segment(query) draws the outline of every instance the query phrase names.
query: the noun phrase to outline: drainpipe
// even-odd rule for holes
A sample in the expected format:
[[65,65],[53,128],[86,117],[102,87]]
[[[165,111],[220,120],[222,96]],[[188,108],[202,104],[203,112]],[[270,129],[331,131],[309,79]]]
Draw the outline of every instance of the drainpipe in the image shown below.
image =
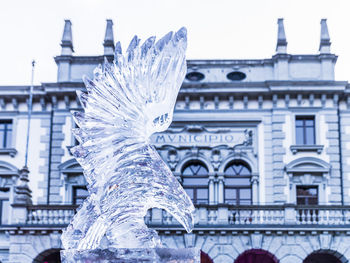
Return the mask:
[[340,175],[341,197],[341,204],[344,205],[344,197],[343,180],[343,168],[342,153],[342,149],[341,144],[342,140],[341,133],[341,125],[340,108],[340,99],[339,97],[337,104],[337,108],[338,126],[338,131],[339,145],[339,149],[340,167]]
[[53,125],[53,119],[54,113],[53,106],[52,106],[50,114],[50,122],[49,139],[49,147],[48,164],[48,177],[47,186],[47,205],[51,204],[50,203],[50,190],[51,172],[51,165],[52,147],[52,143]]

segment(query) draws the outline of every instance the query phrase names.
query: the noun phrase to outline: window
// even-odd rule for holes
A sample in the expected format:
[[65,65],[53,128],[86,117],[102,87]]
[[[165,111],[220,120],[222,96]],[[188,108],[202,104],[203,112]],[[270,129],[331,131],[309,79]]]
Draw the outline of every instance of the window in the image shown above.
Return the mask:
[[[72,134],[74,141],[74,145],[72,146],[75,146],[79,145],[79,142],[74,135],[75,134]],[[74,128],[72,129],[75,129],[79,128],[75,121],[73,119],[73,124]]]
[[297,189],[297,205],[317,205],[318,203],[318,190],[317,186],[297,186],[296,191]]
[[227,74],[227,78],[230,80],[235,81],[240,81],[245,79],[246,78],[246,74],[242,72],[234,71],[235,72],[231,72]]
[[73,186],[73,204],[77,204],[78,205],[82,204],[85,199],[86,199],[89,194],[88,193],[86,186]]
[[250,205],[252,201],[251,180],[251,171],[245,163],[241,162],[235,162],[228,165],[225,170],[225,203],[235,205]]
[[296,119],[296,144],[301,145],[314,145],[315,143],[315,120],[314,116],[297,116]]
[[9,148],[11,147],[12,131],[12,120],[0,120],[0,148]]
[[10,203],[8,197],[9,192],[9,188],[0,188],[0,225],[4,225],[9,224],[8,219],[8,211],[10,211]]
[[208,200],[209,196],[208,191],[208,169],[200,162],[192,162],[184,168],[182,172],[183,180],[183,186],[185,190],[189,196],[192,200],[194,204],[208,204]]
[[186,75],[186,79],[190,81],[200,81],[204,79],[205,77],[205,75],[199,72],[191,72]]

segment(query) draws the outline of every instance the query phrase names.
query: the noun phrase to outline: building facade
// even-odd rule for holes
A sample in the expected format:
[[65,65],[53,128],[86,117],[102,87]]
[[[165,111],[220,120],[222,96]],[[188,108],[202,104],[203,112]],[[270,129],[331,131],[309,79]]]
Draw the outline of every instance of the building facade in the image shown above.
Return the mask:
[[[150,210],[145,218],[146,223],[158,231],[165,246],[174,248],[197,247],[202,250],[202,261],[219,263],[234,262],[296,263],[303,262],[348,262],[350,255],[350,101],[348,81],[335,81],[334,72],[337,56],[330,52],[331,43],[325,18],[321,22],[321,34],[318,54],[296,55],[287,53],[287,42],[282,19],[279,19],[276,53],[272,58],[255,60],[189,60],[187,73],[176,103],[173,123],[167,131],[152,136],[152,143],[191,197],[196,207],[195,229],[189,234],[167,212],[156,209]],[[28,167],[24,166],[25,160],[26,131],[28,123],[29,86],[0,86],[0,201],[1,206],[0,245],[0,262],[23,263],[59,262],[58,257],[61,248],[60,235],[62,228],[66,227],[77,208],[87,195],[86,184],[81,168],[68,150],[77,143],[71,132],[75,125],[69,111],[82,108],[75,91],[83,89],[82,75],[92,76],[94,68],[106,58],[111,62],[114,51],[113,22],[107,19],[103,56],[74,56],[71,21],[66,20],[61,44],[63,52],[54,58],[58,66],[57,81],[34,86],[33,109],[30,124]]]

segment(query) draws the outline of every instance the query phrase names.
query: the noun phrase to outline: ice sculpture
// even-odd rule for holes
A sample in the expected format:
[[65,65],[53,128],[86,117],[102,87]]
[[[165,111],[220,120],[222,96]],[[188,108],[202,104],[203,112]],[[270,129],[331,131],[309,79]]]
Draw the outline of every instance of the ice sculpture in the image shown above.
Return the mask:
[[95,69],[93,81],[84,77],[87,93],[77,92],[85,112],[73,111],[73,117],[79,128],[72,130],[80,144],[72,149],[72,153],[84,170],[84,175],[88,183],[89,195],[62,235],[62,244],[65,249],[76,249],[80,250],[112,247],[117,248],[147,248],[162,247],[157,231],[148,228],[143,221],[149,208],[161,208],[169,212],[190,232],[193,227],[194,207],[190,199],[170,170],[160,157],[148,140],[153,133],[167,130],[172,120],[175,101],[186,72],[185,54],[187,43],[186,29],[182,28],[174,34],[170,32],[157,42],[152,36],[141,45],[139,39],[135,36],[123,56],[119,41],[115,49],[115,59],[113,65],[107,62]]

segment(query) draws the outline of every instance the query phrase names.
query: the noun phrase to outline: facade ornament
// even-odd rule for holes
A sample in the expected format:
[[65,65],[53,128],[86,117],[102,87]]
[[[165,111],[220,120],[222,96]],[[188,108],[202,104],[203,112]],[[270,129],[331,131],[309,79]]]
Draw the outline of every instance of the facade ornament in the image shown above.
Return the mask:
[[327,98],[326,94],[322,94],[321,99],[321,103],[322,107],[325,107]]
[[320,43],[319,50],[320,54],[329,54],[330,52],[330,48],[331,44],[330,40],[329,31],[328,33],[327,19],[321,19],[321,26]]
[[73,47],[72,34],[72,30],[71,28],[72,24],[70,20],[65,20],[64,30],[63,32],[61,44],[62,49],[61,50],[61,55],[64,56],[71,56],[74,51]]
[[28,185],[29,180],[28,177],[29,171],[28,169],[25,165],[19,172],[19,179],[18,177],[17,183],[14,190],[14,203],[12,204],[19,205],[30,205],[32,204],[31,195],[31,191]]
[[66,109],[69,109],[70,107],[70,100],[69,96],[65,95],[67,96],[64,96],[64,100]]
[[285,31],[284,27],[283,18],[279,18],[278,21],[278,36],[276,49],[276,53],[279,54],[283,54],[287,53],[287,43]]
[[4,98],[0,98],[0,104],[1,110],[5,110],[6,106],[6,104]]
[[6,108],[6,104],[4,98],[1,98],[0,100],[0,104],[1,110],[5,110]]
[[57,109],[58,105],[57,97],[55,95],[53,96],[52,97],[52,107],[53,109]]
[[46,111],[46,102],[44,97],[41,97],[40,99],[40,103],[42,111]]
[[309,100],[310,106],[313,106],[314,102],[314,94],[310,94],[309,96]]
[[244,96],[243,99],[244,109],[248,109],[248,96]]
[[263,107],[263,96],[260,95],[258,98],[258,101],[259,109],[262,109]]
[[229,96],[229,108],[232,109],[233,109],[234,105],[234,97],[233,96]]
[[205,101],[204,96],[200,96],[200,109],[204,109],[204,107]]
[[291,95],[287,94],[285,96],[285,103],[287,109],[289,106],[290,100],[290,96]]
[[302,94],[298,94],[297,97],[297,102],[298,106],[301,106],[302,102]]
[[190,97],[189,96],[185,96],[185,109],[190,109]]
[[214,168],[214,170],[216,170],[217,171],[221,163],[222,159],[220,150],[216,147],[212,149],[211,158],[211,162]]
[[174,148],[172,148],[168,150],[167,162],[171,170],[174,171],[179,161],[179,157],[176,149]]
[[[12,103],[14,110],[16,110],[17,112],[18,108],[18,102],[16,98],[12,98]],[[28,101],[27,104],[28,106]]]
[[106,28],[104,42],[103,44],[104,48],[104,55],[107,56],[113,56],[114,54],[115,47],[114,44],[113,25],[113,21],[111,19],[107,19],[106,22]]
[[220,97],[216,96],[215,95],[214,100],[215,109],[219,109],[219,98]]
[[276,108],[277,106],[278,99],[278,95],[277,94],[273,94],[272,99],[273,103],[273,107]]

